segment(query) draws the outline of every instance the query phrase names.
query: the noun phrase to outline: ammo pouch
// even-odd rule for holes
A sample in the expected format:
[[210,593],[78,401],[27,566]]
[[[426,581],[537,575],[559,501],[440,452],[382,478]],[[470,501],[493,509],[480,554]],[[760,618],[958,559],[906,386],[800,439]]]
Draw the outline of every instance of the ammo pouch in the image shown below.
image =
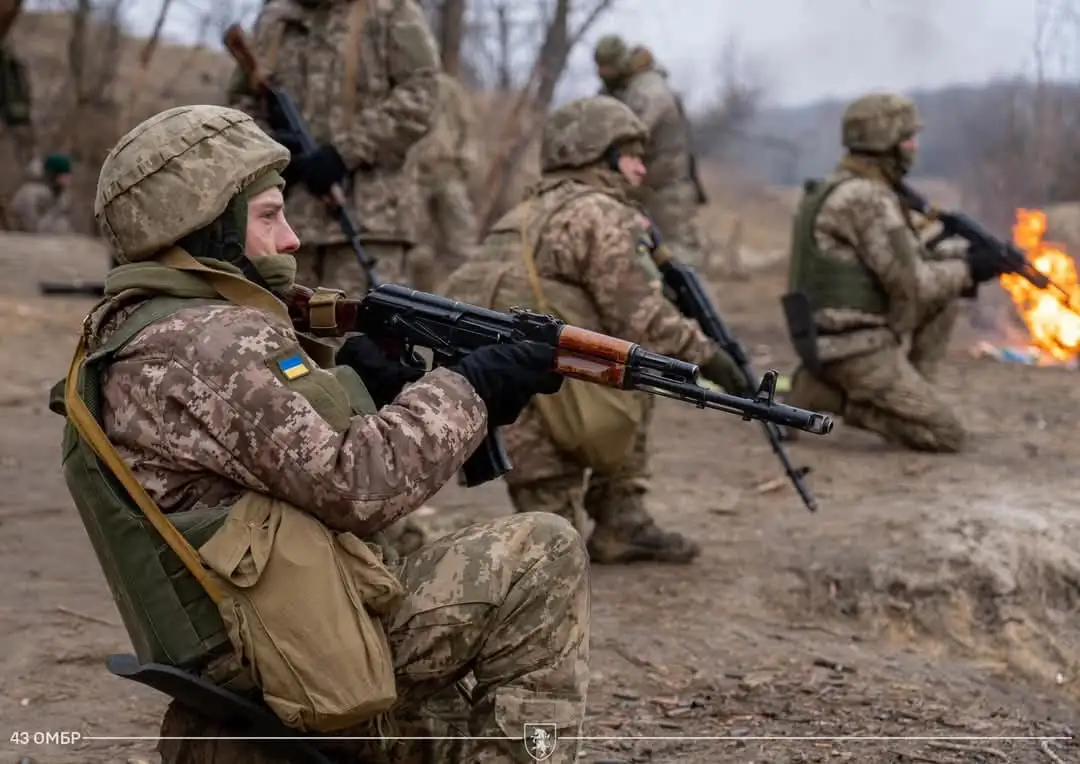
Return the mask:
[[[644,423],[648,401],[647,394],[635,391],[619,390],[579,380],[567,378],[557,394],[535,396],[532,401],[549,435],[558,448],[583,465],[602,475],[614,472],[630,454],[638,432]],[[522,257],[527,277],[538,311],[554,315],[570,324],[584,326],[585,305],[579,311],[567,304],[553,305],[544,293],[533,255],[535,241],[523,230],[522,237]],[[585,193],[566,200],[563,205],[552,210],[538,228],[541,232],[549,219],[562,207]]]
[[358,725],[389,709],[397,699],[394,666],[385,629],[376,618],[387,615],[404,595],[402,585],[382,563],[381,556],[352,533],[334,533],[311,516],[282,501],[249,491],[230,509],[224,525],[199,550],[200,557],[212,571],[225,596],[218,604],[233,646],[248,667],[267,704],[286,725],[302,731],[329,733]]
[[807,296],[803,291],[787,293],[781,297],[781,303],[792,345],[803,366],[814,375],[821,377],[822,368],[817,349],[817,328],[813,318],[813,309]]

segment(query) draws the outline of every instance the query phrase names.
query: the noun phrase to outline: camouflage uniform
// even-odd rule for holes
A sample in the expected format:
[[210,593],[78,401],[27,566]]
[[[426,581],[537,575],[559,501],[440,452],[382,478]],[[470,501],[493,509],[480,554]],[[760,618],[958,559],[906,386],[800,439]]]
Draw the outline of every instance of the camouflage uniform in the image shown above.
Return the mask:
[[56,175],[47,171],[40,161],[35,160],[30,163],[27,170],[28,178],[11,199],[8,214],[13,230],[31,233],[50,234],[67,234],[73,231],[70,217],[71,205],[70,191],[56,182]]
[[410,284],[424,291],[433,291],[437,280],[463,263],[475,247],[477,235],[477,220],[469,194],[469,180],[475,161],[473,144],[471,138],[472,121],[468,96],[454,77],[440,72],[439,79],[439,109],[435,127],[410,153],[410,162],[414,163],[418,190],[418,245],[408,254]]
[[[350,174],[353,207],[367,252],[375,258],[382,279],[402,283],[406,269],[406,256],[415,239],[415,222],[411,218],[416,190],[404,163],[409,150],[432,126],[437,100],[438,51],[421,8],[412,0],[271,0],[264,5],[255,23],[253,44],[265,67],[273,72],[277,83],[294,98],[317,144],[330,144],[337,150]],[[363,294],[368,281],[344,235],[319,200],[300,184],[289,191],[290,218],[304,246],[298,254],[298,282],[342,289],[351,294]],[[230,88],[229,104],[258,117],[265,115],[265,104],[252,93],[239,69]]]
[[[306,510],[330,528],[367,538],[417,508],[456,473],[486,433],[486,407],[465,378],[447,369],[432,371],[375,414],[350,416],[337,425],[322,417],[271,361],[300,351],[293,328],[269,311],[220,302],[193,304],[147,326],[122,350],[103,380],[103,427],[123,459],[164,512],[226,503],[247,489],[267,494]],[[520,742],[524,722],[556,721],[563,737],[580,735],[588,677],[589,593],[585,549],[571,525],[551,515],[531,514],[473,526],[445,537],[394,564],[407,596],[386,623],[395,662],[399,702],[394,714],[408,724],[426,700],[471,672],[475,679],[468,729],[481,739],[462,741],[461,762],[529,762]],[[246,185],[288,162],[288,151],[265,136],[245,114],[221,107],[199,106],[168,110],[126,135],[106,160],[99,184],[95,215],[121,261],[165,268],[152,260],[168,244],[221,223]],[[96,345],[116,330],[147,295],[141,293],[110,307],[107,301],[94,318]],[[551,761],[574,762],[578,744],[565,740]],[[137,187],[155,184],[174,192],[164,199]],[[165,144],[201,147],[175,155],[162,151]],[[256,268],[269,259],[272,255],[250,261]],[[121,279],[123,265],[108,276]]]
[[[914,157],[898,145],[920,129],[913,102],[903,96],[872,93],[851,103],[843,117],[843,142],[848,151],[833,176],[817,183],[810,182],[796,218],[792,239],[790,290],[808,294],[817,335],[816,359],[797,368],[788,404],[843,415],[845,423],[879,433],[889,440],[919,450],[952,452],[961,449],[967,435],[960,421],[932,384],[957,319],[959,295],[973,286],[972,273],[955,241],[948,242],[951,256],[940,257],[924,249],[909,213],[902,205],[892,186],[907,173]],[[815,373],[806,367],[811,364],[821,366]]]
[[656,64],[650,51],[640,46],[630,49],[617,35],[601,38],[596,47],[594,59],[598,66],[610,66],[616,74],[604,81],[601,93],[611,95],[629,106],[650,131],[645,153],[648,176],[644,185],[635,194],[675,255],[680,259],[695,265],[701,265],[703,248],[695,217],[698,204],[698,190],[692,177],[692,138],[690,125],[683,111],[681,100],[668,84],[666,71]]
[[[544,127],[541,150],[542,178],[521,203],[493,226],[473,261],[451,275],[443,290],[455,298],[499,308],[517,304],[538,309],[521,252],[530,245],[542,289],[554,306],[578,305],[577,315],[563,317],[579,325],[636,342],[652,350],[702,365],[706,377],[718,378],[731,363],[691,320],[685,319],[663,295],[657,270],[643,241],[649,234],[647,221],[628,198],[629,185],[611,159],[611,150],[642,150],[646,134],[645,126],[625,105],[605,95],[572,102],[551,113]],[[700,553],[697,545],[678,534],[660,532],[643,505],[648,483],[648,413],[630,455],[614,473],[586,478],[585,467],[556,446],[534,403],[502,434],[513,468],[505,478],[512,502],[518,511],[542,510],[573,518],[584,510],[597,523],[588,545],[591,560],[602,563],[648,560],[687,562]]]
[[[19,4],[11,4],[6,8],[0,8],[0,166],[7,168],[27,168],[33,160],[34,148],[34,132],[31,119],[32,97],[24,64],[5,40],[5,36],[19,12]],[[0,174],[0,228],[4,227],[3,212],[3,203],[15,190],[19,182],[18,173],[11,171]]]

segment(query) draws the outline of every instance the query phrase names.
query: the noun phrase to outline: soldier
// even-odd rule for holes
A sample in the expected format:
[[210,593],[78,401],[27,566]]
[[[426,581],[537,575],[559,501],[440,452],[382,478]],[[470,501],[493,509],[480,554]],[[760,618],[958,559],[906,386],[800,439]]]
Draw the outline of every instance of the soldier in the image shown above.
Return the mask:
[[10,216],[13,230],[31,233],[52,234],[68,234],[73,230],[70,218],[71,159],[65,154],[55,153],[47,156],[43,162],[32,162],[28,170],[28,178],[13,197],[10,206]]
[[[14,2],[0,0],[0,166],[26,168],[33,160],[34,142],[32,118],[32,92],[25,65],[5,39],[21,9],[21,0]],[[5,173],[3,179],[12,184],[0,183],[0,195],[10,193],[17,183],[15,172]]]
[[[525,722],[555,722],[561,738],[580,735],[588,676],[589,583],[584,545],[568,522],[540,512],[477,525],[450,535],[401,560],[375,545],[379,530],[417,507],[456,473],[490,427],[512,423],[532,395],[557,391],[553,349],[531,343],[490,346],[417,379],[413,371],[386,357],[365,336],[354,337],[340,351],[353,365],[326,372],[306,353],[276,300],[254,283],[286,291],[292,281],[299,242],[284,216],[281,175],[290,153],[263,133],[247,115],[225,107],[189,106],[162,111],[122,138],[102,166],[95,204],[96,219],[122,264],[107,274],[106,298],[88,318],[90,358],[104,359],[99,390],[81,389],[83,399],[101,402],[100,420],[108,441],[155,505],[186,533],[201,533],[182,520],[193,513],[213,534],[197,554],[221,576],[230,573],[210,564],[216,537],[227,533],[241,504],[286,503],[282,518],[304,517],[345,545],[349,534],[369,542],[360,546],[399,583],[404,594],[382,616],[396,679],[395,719],[407,719],[420,703],[471,671],[477,683],[472,693],[471,733],[460,761],[529,762],[521,740]],[[320,591],[286,593],[290,581],[276,578],[279,589],[260,592],[261,580],[244,591],[260,604],[260,625],[296,617],[302,604],[322,601]],[[152,630],[163,639],[214,632],[212,626],[156,623]],[[326,647],[312,631],[306,639],[280,645],[298,659]],[[72,493],[81,497],[95,488],[78,482],[104,480],[97,471],[72,478]],[[131,555],[141,542],[137,535],[108,540],[104,543]],[[566,740],[551,761],[574,762],[579,744]],[[263,552],[274,566],[277,544],[295,542],[278,535]],[[338,650],[325,653],[348,663],[366,656]],[[144,577],[122,583],[130,593],[147,584]],[[136,601],[172,602],[140,590]],[[327,682],[336,677],[334,665],[318,666]],[[236,525],[245,538],[258,521]],[[259,667],[264,681],[273,666]],[[108,512],[104,504],[83,511]]]
[[[415,221],[410,220],[417,191],[404,163],[409,151],[431,128],[436,110],[438,58],[436,45],[422,11],[414,0],[269,0],[261,10],[254,27],[254,47],[263,64],[295,100],[320,148],[313,156],[299,156],[289,136],[275,135],[295,152],[288,170],[290,215],[304,247],[297,254],[299,282],[338,288],[357,296],[367,290],[367,279],[350,245],[320,199],[334,182],[344,182],[352,198],[366,251],[375,259],[382,279],[399,283],[404,280],[406,253],[415,241]],[[258,117],[265,116],[265,103],[251,92],[246,79],[238,68],[230,89],[229,104]]]
[[415,166],[418,190],[418,246],[409,253],[408,259],[410,284],[424,291],[433,291],[437,280],[465,262],[475,246],[478,233],[476,216],[469,194],[469,180],[475,161],[473,143],[471,139],[472,121],[468,95],[454,77],[445,73],[439,73],[439,107],[435,128],[411,151],[410,160]]
[[903,207],[893,187],[911,170],[916,156],[919,123],[913,101],[901,95],[874,92],[852,101],[842,117],[842,142],[847,151],[834,173],[823,181],[809,181],[793,225],[789,289],[806,307],[787,319],[801,364],[794,373],[788,404],[843,415],[845,423],[881,434],[888,440],[916,450],[954,452],[962,448],[966,435],[963,425],[932,384],[958,315],[958,296],[974,296],[975,286],[1003,274],[1003,264],[991,252],[957,246],[956,239],[942,243],[949,252],[929,253],[921,243],[909,211]]
[[[646,127],[627,106],[609,96],[598,96],[575,101],[551,112],[543,129],[541,149],[542,178],[518,205],[493,226],[474,259],[449,277],[443,290],[455,298],[502,309],[514,305],[524,305],[700,365],[705,377],[736,393],[749,388],[734,363],[664,297],[652,255],[653,239],[648,221],[630,201],[630,191],[645,180]],[[598,564],[649,561],[687,563],[700,553],[698,545],[679,534],[660,530],[643,503],[649,480],[647,436],[652,407],[648,396],[616,391],[603,394],[568,381],[560,395],[546,396],[544,406],[529,405],[521,419],[503,433],[513,470],[504,477],[516,511],[544,510],[579,520],[585,512],[597,523],[588,543],[590,559]],[[594,471],[585,486],[586,468]]]
[[608,35],[597,42],[594,55],[598,76],[603,84],[601,93],[615,97],[630,107],[650,131],[644,157],[648,172],[647,180],[635,194],[644,206],[645,211],[663,235],[666,244],[678,258],[693,265],[701,266],[703,249],[695,218],[697,206],[707,201],[696,173],[696,163],[693,156],[691,127],[678,96],[667,83],[667,72],[656,63],[650,50],[642,45],[631,48],[617,35]]

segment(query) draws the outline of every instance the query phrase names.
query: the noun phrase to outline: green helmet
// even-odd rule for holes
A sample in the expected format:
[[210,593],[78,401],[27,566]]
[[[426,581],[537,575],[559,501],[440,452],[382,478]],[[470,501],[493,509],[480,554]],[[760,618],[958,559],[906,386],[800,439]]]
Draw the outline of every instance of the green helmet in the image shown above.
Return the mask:
[[94,208],[95,219],[120,262],[133,262],[152,258],[157,252],[218,219],[232,199],[254,179],[270,170],[281,171],[290,161],[290,152],[260,129],[251,117],[235,109],[206,105],[171,108],[148,119],[123,136],[104,161],[99,175]]
[[619,35],[608,35],[601,38],[597,43],[594,50],[594,63],[598,66],[610,65],[620,68],[629,56],[629,48],[624,40]]
[[913,136],[922,126],[917,117],[915,103],[909,98],[895,93],[871,93],[858,98],[847,107],[842,118],[842,140],[845,147],[853,151],[886,152],[902,141]]
[[586,166],[600,160],[611,145],[631,141],[647,142],[648,134],[647,128],[628,106],[609,96],[594,96],[573,101],[549,113],[544,126],[541,143],[541,168],[543,172]]

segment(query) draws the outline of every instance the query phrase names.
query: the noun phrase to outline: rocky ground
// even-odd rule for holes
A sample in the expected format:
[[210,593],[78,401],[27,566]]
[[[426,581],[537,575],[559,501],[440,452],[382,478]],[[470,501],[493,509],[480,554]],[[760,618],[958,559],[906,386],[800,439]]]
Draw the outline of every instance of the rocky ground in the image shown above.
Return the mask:
[[[842,426],[826,438],[805,437],[791,448],[796,463],[808,465],[822,509],[810,515],[786,486],[758,426],[664,401],[655,428],[653,509],[664,524],[701,538],[707,549],[694,567],[597,568],[594,572],[593,672],[585,762],[1009,762],[1047,764],[1079,761],[1080,689],[1076,658],[1080,644],[1080,515],[1071,497],[1080,488],[1077,372],[1005,364],[970,357],[971,329],[957,335],[942,386],[975,434],[970,451],[953,457],[903,453]],[[0,237],[0,344],[5,362],[0,387],[0,760],[89,764],[153,757],[153,741],[83,741],[77,746],[17,744],[12,732],[66,731],[105,737],[155,735],[165,700],[152,691],[114,679],[103,668],[106,654],[126,651],[129,644],[59,472],[60,419],[45,408],[47,388],[64,373],[88,299],[38,297],[38,278],[98,277],[106,256],[82,240],[35,240]],[[779,324],[780,273],[761,270],[750,280],[718,285],[720,307],[761,368],[787,369],[792,359]],[[509,510],[501,485],[468,491],[449,486],[432,504],[450,515],[496,516]]]

